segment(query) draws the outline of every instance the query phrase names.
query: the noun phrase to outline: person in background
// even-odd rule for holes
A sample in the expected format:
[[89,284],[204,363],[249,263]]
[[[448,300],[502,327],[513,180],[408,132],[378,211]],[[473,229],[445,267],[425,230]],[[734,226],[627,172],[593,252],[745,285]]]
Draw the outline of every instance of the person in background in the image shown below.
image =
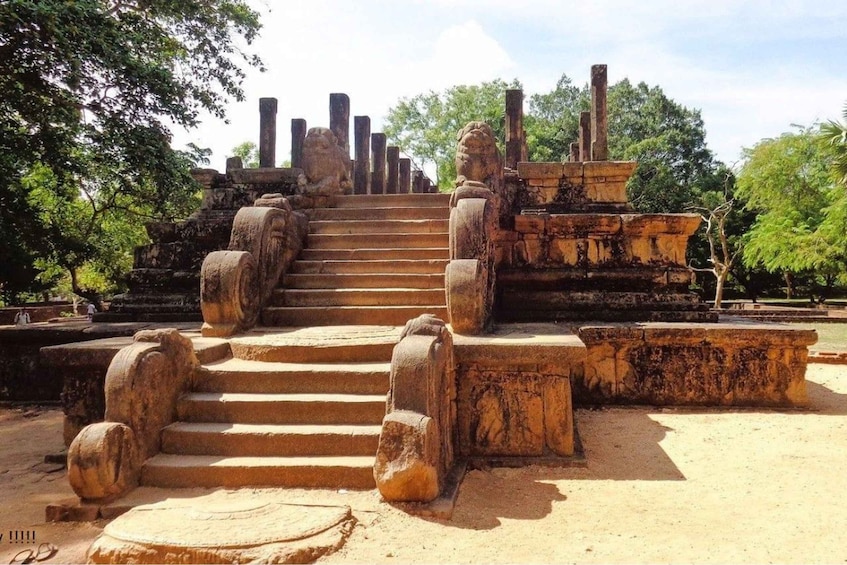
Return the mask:
[[15,316],[14,321],[15,325],[26,325],[31,322],[31,318],[26,308],[22,308]]
[[94,304],[93,303],[89,303],[87,307],[87,316],[88,320],[92,320],[93,319],[93,315],[97,310]]

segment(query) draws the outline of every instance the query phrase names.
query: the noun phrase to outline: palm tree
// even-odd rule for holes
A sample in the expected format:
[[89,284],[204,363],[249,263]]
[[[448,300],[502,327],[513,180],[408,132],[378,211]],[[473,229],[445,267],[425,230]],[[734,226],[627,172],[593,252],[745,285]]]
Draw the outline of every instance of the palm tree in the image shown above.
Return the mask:
[[831,145],[834,158],[834,168],[842,184],[847,185],[847,124],[847,103],[845,103],[843,115],[845,122],[844,124],[836,121],[830,121],[821,125],[821,135],[824,141]]

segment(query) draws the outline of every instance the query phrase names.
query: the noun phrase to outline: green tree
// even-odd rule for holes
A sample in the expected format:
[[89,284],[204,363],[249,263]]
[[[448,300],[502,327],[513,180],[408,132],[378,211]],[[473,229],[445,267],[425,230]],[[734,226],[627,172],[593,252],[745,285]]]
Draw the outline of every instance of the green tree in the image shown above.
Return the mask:
[[[222,118],[227,100],[242,99],[243,66],[261,66],[260,59],[244,51],[260,30],[258,15],[244,0],[78,0],[72,3],[61,0],[10,0],[0,3],[0,171],[0,232],[15,249],[4,254],[0,282],[3,292],[26,285],[20,280],[29,263],[56,264],[68,269],[79,269],[92,260],[106,266],[114,264],[107,248],[130,244],[134,237],[120,238],[115,229],[118,216],[161,219],[184,215],[193,205],[196,187],[188,173],[189,164],[204,155],[194,147],[188,154],[171,149],[168,123],[191,128],[197,124],[201,110]],[[73,290],[84,296],[90,293],[76,283]],[[124,257],[132,249],[122,248]]]
[[259,154],[257,145],[250,141],[246,141],[232,148],[231,152],[233,157],[241,157],[243,168],[259,168]]
[[760,265],[772,272],[781,271],[791,274],[811,273],[822,280],[822,299],[847,266],[847,249],[844,232],[846,226],[843,213],[844,187],[836,182],[833,173],[833,156],[814,128],[798,128],[797,131],[785,133],[778,138],[764,139],[751,148],[744,150],[745,161],[738,175],[738,192],[759,215],[748,234],[743,257],[748,266]]
[[456,176],[455,163],[456,133],[470,121],[484,121],[492,127],[501,145],[504,139],[505,116],[505,90],[522,88],[517,79],[509,83],[499,79],[478,85],[463,85],[451,87],[440,93],[432,91],[409,98],[403,98],[387,112],[384,129],[387,138],[416,159],[422,167],[428,164],[434,164],[436,168],[436,182],[441,189],[451,189]]

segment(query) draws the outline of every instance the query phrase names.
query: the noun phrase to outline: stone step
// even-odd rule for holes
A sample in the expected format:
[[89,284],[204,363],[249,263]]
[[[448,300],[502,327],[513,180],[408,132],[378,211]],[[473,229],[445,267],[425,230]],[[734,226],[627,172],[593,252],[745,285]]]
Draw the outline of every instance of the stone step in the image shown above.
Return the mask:
[[447,193],[436,193],[434,194],[395,194],[373,195],[355,195],[339,196],[334,199],[335,208],[374,208],[397,207],[411,207],[420,208],[425,207],[448,208],[451,195]]
[[228,487],[265,486],[299,488],[331,488],[372,489],[375,485],[373,474],[374,456],[272,457],[234,457],[164,454],[160,453],[145,462],[142,468],[141,485],[148,486],[179,488],[202,487]]
[[399,248],[427,248],[438,247],[447,248],[449,244],[449,236],[446,231],[442,233],[367,233],[345,234],[309,234],[307,238],[306,247],[313,249],[338,249],[349,250],[366,248],[370,249],[377,248],[388,249]]
[[252,361],[233,358],[204,366],[195,373],[194,392],[291,394],[306,393],[351,394],[385,394],[389,387],[390,362],[348,363],[292,363]]
[[307,318],[310,327],[290,327],[305,324],[279,324],[288,327],[258,328],[243,336],[231,338],[229,342],[233,357],[238,359],[268,362],[295,363],[362,363],[373,362],[386,363],[390,361],[394,347],[399,340],[405,322],[386,326],[361,325],[357,326],[341,325],[337,326],[317,325]]
[[524,311],[529,310],[596,311],[599,307],[604,310],[626,310],[699,311],[708,310],[708,304],[702,303],[696,294],[635,292],[575,291],[538,291],[513,289],[498,295],[497,306],[502,310]]
[[310,234],[396,234],[447,233],[449,229],[447,219],[418,219],[416,220],[350,220],[310,221],[309,226]]
[[407,260],[449,260],[449,249],[446,245],[429,248],[378,248],[368,247],[357,249],[303,249],[299,256],[299,260],[310,261],[345,260],[367,261],[371,260],[382,261]]
[[445,288],[426,289],[382,288],[352,289],[348,288],[338,289],[288,289],[280,288],[275,290],[271,300],[270,306],[288,306],[292,307],[311,306],[406,306],[429,305],[446,305]]
[[311,209],[306,211],[311,221],[368,220],[405,220],[428,219],[449,219],[450,211],[448,206],[442,207],[401,207],[347,208],[323,208]]
[[449,259],[435,259],[413,260],[406,259],[388,260],[327,260],[323,261],[307,260],[298,260],[293,263],[289,272],[295,274],[359,274],[363,273],[378,274],[398,273],[407,274],[435,274],[444,275]]
[[358,455],[373,456],[377,450],[381,425],[281,425],[226,423],[199,423],[177,422],[162,429],[162,452],[185,455],[220,455],[232,457],[257,456],[325,456],[332,455],[354,456]]
[[257,424],[380,424],[385,414],[385,395],[313,394],[265,394],[243,393],[205,393],[193,392],[181,396],[177,406],[178,420],[189,422],[240,423]]
[[343,306],[321,307],[268,307],[263,309],[262,316],[262,323],[268,326],[303,325],[307,323],[316,326],[349,325],[387,325],[402,326],[411,319],[424,314],[431,314],[442,319],[447,319],[447,308],[443,303],[439,305],[402,306]]
[[718,313],[703,311],[673,311],[651,310],[609,310],[598,307],[591,310],[533,310],[521,309],[509,310],[495,309],[495,319],[499,322],[570,322],[581,321],[630,322],[718,322]]
[[355,289],[374,288],[435,289],[444,287],[444,273],[422,274],[417,273],[409,274],[380,273],[380,274],[285,274],[280,288],[287,289]]

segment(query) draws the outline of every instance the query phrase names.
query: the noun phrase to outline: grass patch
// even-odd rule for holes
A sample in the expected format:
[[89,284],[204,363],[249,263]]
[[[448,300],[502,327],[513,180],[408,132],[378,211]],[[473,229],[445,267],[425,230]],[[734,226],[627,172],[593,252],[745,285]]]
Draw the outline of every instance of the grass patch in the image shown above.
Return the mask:
[[809,348],[821,351],[847,351],[847,323],[790,323],[791,326],[804,329],[815,329],[818,334],[818,342]]

